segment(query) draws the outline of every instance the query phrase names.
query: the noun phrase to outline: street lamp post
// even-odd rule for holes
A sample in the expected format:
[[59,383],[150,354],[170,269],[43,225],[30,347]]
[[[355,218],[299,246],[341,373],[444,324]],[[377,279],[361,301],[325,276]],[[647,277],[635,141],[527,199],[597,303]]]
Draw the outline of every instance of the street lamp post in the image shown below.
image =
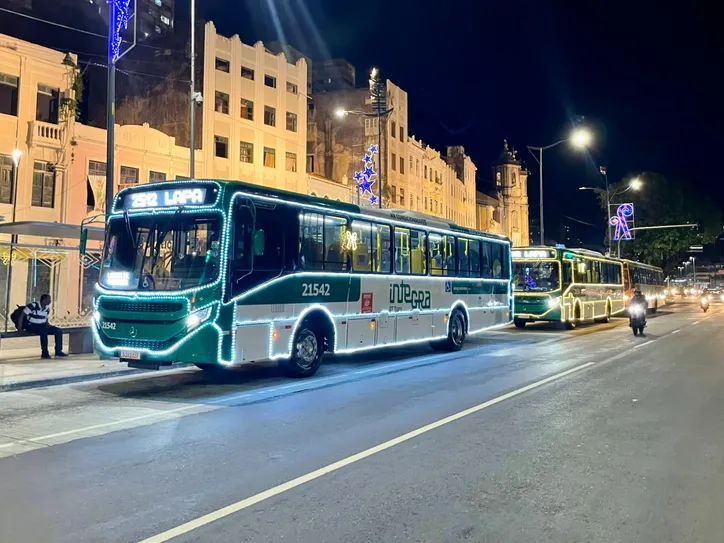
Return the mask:
[[[539,180],[540,202],[540,231],[541,245],[545,245],[544,226],[544,210],[543,187],[543,151],[557,146],[563,143],[570,142],[576,147],[581,148],[587,147],[591,141],[591,135],[589,131],[584,128],[576,128],[568,138],[556,142],[550,145],[540,147],[532,146],[526,146],[539,165]],[[537,158],[534,151],[538,152]]]
[[[5,316],[4,331],[8,332],[8,321],[10,313],[10,297],[11,291],[10,287],[11,283],[13,267],[13,258],[14,246],[17,244],[18,238],[17,234],[11,234],[11,239],[8,251],[8,268],[5,283]],[[12,153],[13,166],[12,177],[12,197],[13,201],[12,216],[11,222],[15,224],[17,209],[18,173],[21,158],[23,153],[19,149],[15,149]]]
[[[609,254],[612,254],[612,244],[611,225],[609,219],[610,214],[611,198],[619,196],[631,190],[637,191],[641,189],[644,183],[638,177],[632,178],[624,190],[617,190],[612,193],[609,188],[607,173],[605,167],[600,167],[600,171],[605,180],[605,189],[602,189],[594,187],[579,187],[579,190],[590,190],[600,194],[605,194],[606,198],[607,241],[607,243]],[[617,255],[620,257],[620,240],[619,238],[618,243]]]
[[696,257],[692,256],[691,255],[690,259],[692,263],[693,281],[693,282],[696,287],[697,282],[696,271]]

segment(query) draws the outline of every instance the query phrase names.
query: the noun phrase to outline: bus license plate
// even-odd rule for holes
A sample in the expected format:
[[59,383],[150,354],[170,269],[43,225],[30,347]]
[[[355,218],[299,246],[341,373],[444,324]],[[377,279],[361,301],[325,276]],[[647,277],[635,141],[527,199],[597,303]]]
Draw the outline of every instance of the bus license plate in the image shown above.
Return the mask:
[[120,354],[120,359],[131,360],[140,360],[141,358],[141,353],[137,351],[121,351]]

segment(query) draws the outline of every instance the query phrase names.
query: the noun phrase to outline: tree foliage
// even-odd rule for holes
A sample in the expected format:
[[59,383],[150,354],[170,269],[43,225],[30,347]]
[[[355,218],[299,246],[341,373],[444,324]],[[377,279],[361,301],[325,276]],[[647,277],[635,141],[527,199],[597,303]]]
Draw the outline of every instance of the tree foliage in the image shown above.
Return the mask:
[[[621,256],[663,267],[670,272],[684,259],[689,247],[693,244],[713,243],[722,229],[721,213],[706,196],[682,183],[671,180],[654,173],[647,173],[639,177],[643,182],[642,189],[636,193],[632,190],[624,192],[629,182],[624,181],[610,186],[612,197],[612,210],[616,209],[613,204],[633,202],[635,210],[635,223],[629,226],[639,227],[693,223],[700,225],[694,228],[678,228],[634,231],[634,241],[621,241]],[[602,206],[605,210],[605,193],[599,195]]]

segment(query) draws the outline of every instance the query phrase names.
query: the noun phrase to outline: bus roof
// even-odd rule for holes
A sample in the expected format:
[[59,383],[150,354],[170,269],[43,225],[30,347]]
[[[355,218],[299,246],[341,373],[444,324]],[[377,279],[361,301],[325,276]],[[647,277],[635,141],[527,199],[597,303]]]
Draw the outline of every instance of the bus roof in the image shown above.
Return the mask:
[[657,271],[663,271],[662,268],[652,265],[628,259],[619,259],[623,262],[639,267]]
[[232,191],[237,188],[253,194],[276,197],[297,203],[313,205],[339,211],[364,215],[400,222],[408,223],[412,226],[417,225],[446,230],[472,235],[500,240],[509,241],[507,237],[500,235],[466,228],[440,218],[404,209],[395,209],[366,206],[362,207],[344,202],[330,200],[279,189],[270,188],[238,181],[223,181],[213,180]]

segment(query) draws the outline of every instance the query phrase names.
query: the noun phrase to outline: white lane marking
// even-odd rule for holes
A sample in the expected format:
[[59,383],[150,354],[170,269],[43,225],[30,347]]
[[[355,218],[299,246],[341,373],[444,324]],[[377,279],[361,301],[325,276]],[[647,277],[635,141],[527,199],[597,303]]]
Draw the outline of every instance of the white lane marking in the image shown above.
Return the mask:
[[635,345],[632,349],[637,349],[650,344],[656,341],[657,340],[649,340],[647,342]]
[[162,543],[170,540],[240,511],[328,474],[429,432],[516,396],[594,365],[593,361],[581,365],[540,380],[424,426],[306,474],[195,519],[162,533],[143,540],[141,543]]
[[691,324],[694,325],[695,325],[700,323],[701,322],[700,320],[696,320],[696,321]]
[[679,333],[681,330],[682,329],[677,329],[671,332],[672,335],[675,334]]

